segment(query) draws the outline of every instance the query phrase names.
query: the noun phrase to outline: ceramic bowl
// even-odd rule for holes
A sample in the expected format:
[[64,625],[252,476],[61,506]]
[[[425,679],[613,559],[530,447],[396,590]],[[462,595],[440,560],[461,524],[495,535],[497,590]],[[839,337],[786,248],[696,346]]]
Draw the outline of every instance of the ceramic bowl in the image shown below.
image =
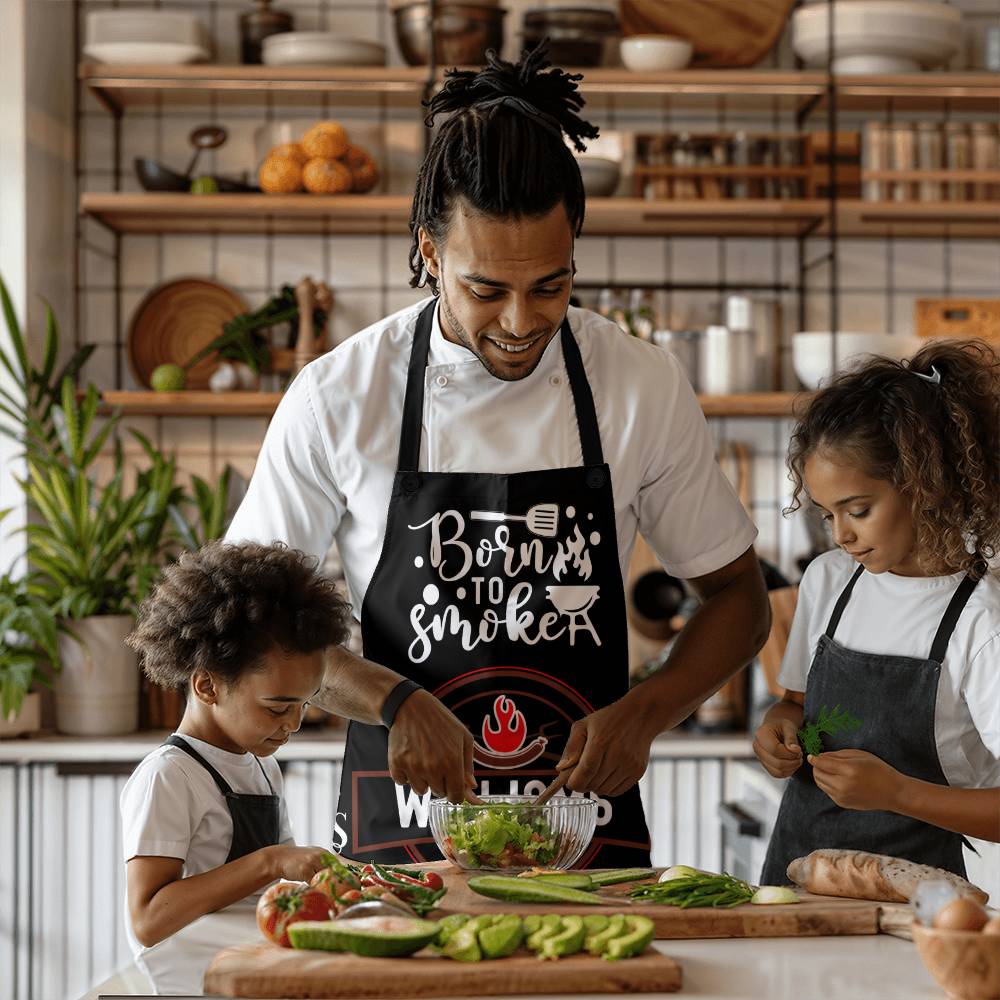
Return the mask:
[[[534,795],[483,795],[483,804],[453,804],[445,799],[431,799],[429,816],[431,832],[444,857],[463,869],[518,873],[536,866],[552,869],[569,869],[581,857],[593,838],[598,812],[598,801],[585,796],[557,794],[541,807],[533,807]],[[545,786],[539,781],[539,792]]]
[[[832,69],[838,73],[908,73],[936,66],[948,60],[960,47],[962,40],[961,11],[938,0],[837,0],[833,5],[834,35]],[[828,4],[822,3],[798,7],[792,19],[792,45],[795,52],[809,67],[822,68],[826,66],[828,53]]]
[[926,969],[951,1000],[1000,1000],[1000,935],[986,934],[979,932],[927,928],[915,920],[912,925],[914,942]]
[[303,66],[310,65],[333,66],[359,66],[384,65],[386,61],[386,48],[379,43],[364,39],[344,37],[332,32],[285,32],[265,37],[262,44],[262,60],[265,65],[280,66]]
[[618,186],[620,175],[620,164],[615,160],[608,158],[593,156],[585,156],[578,159],[585,192],[588,197],[608,197],[612,195]]
[[[865,356],[874,354],[899,360],[912,356],[925,341],[921,338],[910,335],[838,331],[835,335],[829,332],[802,332],[794,334],[792,339],[793,357],[793,367],[797,376],[807,389],[815,390],[833,374],[847,369],[864,360]],[[834,336],[836,340],[836,364],[834,364]]]
[[150,10],[136,11],[111,10],[107,11],[92,11],[87,14],[83,52],[85,56],[103,63],[119,63],[180,64],[208,59],[211,53],[211,40],[203,23],[195,14],[178,11]]
[[626,68],[635,72],[666,72],[685,68],[690,61],[693,50],[692,43],[680,37],[665,35],[638,35],[621,39],[620,50],[622,61]]

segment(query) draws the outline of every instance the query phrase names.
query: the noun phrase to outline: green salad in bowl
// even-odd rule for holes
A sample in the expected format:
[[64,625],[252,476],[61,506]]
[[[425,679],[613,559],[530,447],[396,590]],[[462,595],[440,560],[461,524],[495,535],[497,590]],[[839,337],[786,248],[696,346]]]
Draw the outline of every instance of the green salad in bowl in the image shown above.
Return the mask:
[[596,824],[597,804],[595,800],[580,796],[556,796],[541,807],[534,807],[532,796],[485,796],[482,804],[453,804],[444,799],[433,799],[430,804],[430,827],[438,847],[447,859],[465,869],[501,871],[520,871],[535,868],[566,869],[577,861],[591,841]]

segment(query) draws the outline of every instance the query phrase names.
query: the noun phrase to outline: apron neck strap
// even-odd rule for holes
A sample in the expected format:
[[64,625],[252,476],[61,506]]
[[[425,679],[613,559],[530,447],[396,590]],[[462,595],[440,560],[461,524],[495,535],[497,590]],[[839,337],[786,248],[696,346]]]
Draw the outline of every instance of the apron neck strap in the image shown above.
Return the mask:
[[977,585],[979,580],[970,576],[965,577],[956,590],[940,623],[932,645],[929,659],[939,664],[943,662],[952,634],[963,611]]
[[[201,765],[211,776],[224,797],[233,794],[231,787],[214,767],[196,750],[184,739],[176,734],[172,734],[163,742],[183,750]],[[273,796],[273,788],[259,760],[255,755],[256,760],[270,792]]]
[[852,592],[857,581],[864,570],[864,566],[859,566],[840,595],[834,608],[825,633],[827,638],[832,640],[841,618],[850,598]]
[[[425,376],[437,299],[433,299],[421,312],[417,319],[408,367],[397,468],[401,471],[418,472],[423,414]],[[572,392],[581,442],[584,465],[588,467],[601,467],[604,462],[594,401],[577,343],[572,333],[567,316],[561,325],[560,334],[564,361]]]

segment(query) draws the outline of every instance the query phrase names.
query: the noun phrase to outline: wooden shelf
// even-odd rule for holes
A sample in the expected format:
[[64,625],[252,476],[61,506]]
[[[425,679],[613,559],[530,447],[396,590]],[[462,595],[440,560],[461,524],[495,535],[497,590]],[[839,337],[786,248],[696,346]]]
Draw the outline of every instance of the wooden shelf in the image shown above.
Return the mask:
[[[210,97],[218,103],[260,104],[264,95],[307,105],[321,95],[398,95],[417,103],[427,79],[427,67],[278,67],[208,64],[171,66],[81,64],[78,68],[79,78],[110,111],[118,113],[126,107],[161,102],[195,104],[203,103]],[[583,73],[581,87],[585,95],[648,95],[668,97],[693,104],[724,99],[729,104],[794,110],[807,104],[823,107],[827,90],[827,75],[821,71],[727,70],[685,70],[666,73],[634,73],[624,68],[584,68],[575,71]],[[929,72],[903,75],[843,75],[833,78],[839,108],[846,111],[911,110],[941,111],[945,109],[996,112],[1000,98],[1000,80],[995,72]]]
[[838,203],[838,233],[842,236],[870,238],[901,237],[918,237],[938,238],[943,237],[1000,239],[1000,201],[982,202],[958,201],[926,202],[902,202],[845,200]]
[[[282,396],[280,392],[229,392],[219,393],[189,390],[167,393],[148,391],[105,391],[100,394],[104,412],[117,408],[125,416],[218,417],[268,417],[273,414]],[[699,396],[706,417],[786,417],[791,415],[793,402],[799,395],[794,393],[760,393],[735,396]]]
[[[409,196],[370,195],[350,196],[235,194],[197,195],[186,194],[88,193],[81,196],[80,210],[118,232],[135,234],[208,233],[305,234],[406,234],[412,201]],[[786,200],[653,201],[630,198],[589,198],[584,232],[589,235],[695,235],[796,236],[818,226],[826,210],[826,201]]]

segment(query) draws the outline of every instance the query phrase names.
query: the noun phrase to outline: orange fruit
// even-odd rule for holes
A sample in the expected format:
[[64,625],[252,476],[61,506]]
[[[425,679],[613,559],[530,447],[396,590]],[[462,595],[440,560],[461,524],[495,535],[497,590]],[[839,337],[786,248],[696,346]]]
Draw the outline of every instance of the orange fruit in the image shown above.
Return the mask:
[[327,121],[319,123],[305,132],[300,141],[300,145],[309,158],[335,159],[340,157],[347,151],[348,145],[347,133],[341,124],[333,121]]
[[346,165],[335,159],[313,158],[306,163],[302,173],[304,185],[309,192],[317,194],[339,194],[351,191],[353,181],[352,174]]
[[291,159],[303,166],[309,157],[302,148],[299,143],[290,142],[277,145],[272,148],[268,154],[268,157],[282,157]]
[[374,160],[368,152],[361,147],[351,145],[342,158],[342,162],[348,167],[352,175],[352,191],[356,193],[364,193],[375,187],[379,180],[380,176],[378,168]]
[[302,190],[303,168],[298,162],[288,157],[270,155],[261,166],[258,179],[262,190],[267,193],[293,193]]

